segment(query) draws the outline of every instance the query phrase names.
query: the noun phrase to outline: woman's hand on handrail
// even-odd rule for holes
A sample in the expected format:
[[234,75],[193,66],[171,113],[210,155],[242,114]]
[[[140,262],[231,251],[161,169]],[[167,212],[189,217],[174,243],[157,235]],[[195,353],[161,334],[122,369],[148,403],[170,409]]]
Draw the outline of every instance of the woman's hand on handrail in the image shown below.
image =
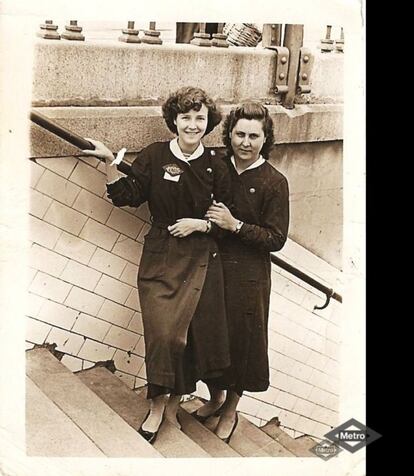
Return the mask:
[[87,140],[92,143],[95,147],[95,149],[93,150],[83,150],[84,153],[88,155],[103,159],[107,162],[111,163],[114,159],[114,155],[113,154],[102,142],[88,138],[84,138]]

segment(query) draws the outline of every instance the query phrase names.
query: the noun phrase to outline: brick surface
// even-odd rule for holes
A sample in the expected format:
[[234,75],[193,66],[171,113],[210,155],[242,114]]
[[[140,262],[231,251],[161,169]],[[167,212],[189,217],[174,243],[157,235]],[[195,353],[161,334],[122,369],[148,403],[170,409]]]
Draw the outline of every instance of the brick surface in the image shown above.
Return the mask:
[[71,329],[76,319],[80,312],[72,309],[71,309],[64,305],[47,300],[42,305],[39,311],[38,319],[59,327],[69,330]]
[[29,213],[38,218],[43,218],[52,201],[52,199],[41,193],[33,189],[30,189]]
[[25,288],[28,289],[35,276],[38,270],[28,267],[26,269],[25,277],[25,281],[26,285]]
[[300,417],[300,415],[294,413],[287,410],[281,410],[278,416],[279,419],[282,427],[295,428],[296,424]]
[[308,399],[309,396],[312,390],[312,385],[306,383],[301,381],[294,378],[292,378],[290,384],[290,392],[295,395],[304,399]]
[[89,339],[87,339],[78,354],[78,357],[84,359],[94,362],[110,360],[113,358],[115,352],[114,348]]
[[108,332],[111,326],[111,324],[107,322],[88,315],[83,313],[81,313],[77,318],[73,326],[72,331],[82,335],[102,342],[105,336]]
[[127,261],[113,254],[101,249],[102,248],[97,248],[94,254],[89,263],[89,266],[104,273],[116,278],[120,278],[121,275],[127,264]]
[[137,237],[143,226],[143,222],[142,220],[119,208],[114,207],[106,223],[106,225],[116,230],[133,239]]
[[63,157],[59,158],[53,158],[37,159],[38,164],[52,171],[65,178],[69,177],[77,162],[77,159],[74,157]]
[[33,216],[29,216],[29,238],[30,240],[50,249],[53,249],[62,233],[62,230],[39,219]]
[[271,405],[264,403],[260,403],[262,404],[258,405],[258,410],[255,417],[268,421],[275,417],[277,417],[280,413],[280,409],[272,405]]
[[71,233],[77,236],[81,230],[83,226],[86,222],[87,218],[86,216],[58,202],[54,201],[49,208],[47,212],[44,217],[45,221],[61,229]]
[[140,312],[135,312],[133,316],[128,325],[128,329],[132,330],[132,331],[137,333],[143,335],[143,329],[142,316]]
[[275,404],[279,407],[284,409],[287,410],[293,411],[293,410],[298,399],[297,395],[293,395],[284,391],[280,391],[278,394],[276,401],[275,399]]
[[124,304],[128,297],[130,293],[132,288],[128,285],[110,277],[105,275],[103,275],[97,285],[94,292],[97,294],[121,304]]
[[[144,362],[144,359],[140,357],[133,354],[129,354],[126,352],[120,350],[116,350],[114,357],[115,366],[117,370],[122,372],[126,372],[132,375],[137,376]],[[140,377],[145,378],[140,375]]]
[[139,295],[137,289],[133,288],[132,288],[131,292],[128,298],[125,303],[126,306],[133,309],[137,311],[141,311],[140,301],[139,300]]
[[66,299],[65,304],[73,308],[85,313],[96,316],[104,301],[102,297],[90,292],[79,288],[74,286]]
[[[125,328],[131,320],[134,313],[133,309],[129,309],[109,300],[105,300],[102,306],[97,315],[97,317],[109,322],[117,325],[121,327]],[[135,329],[132,327],[129,329],[135,332]]]
[[56,349],[65,353],[73,355],[76,355],[79,351],[84,342],[84,337],[70,332],[53,327],[46,340],[50,344],[57,344]]
[[27,316],[26,321],[26,339],[31,342],[35,344],[43,344],[52,327],[49,325],[31,318]]
[[108,251],[112,249],[117,240],[119,236],[119,233],[100,223],[96,221],[89,217],[81,232],[79,236],[84,239]]
[[70,177],[71,181],[85,189],[101,197],[106,191],[106,176],[95,168],[90,165],[86,164],[82,161],[79,161],[77,164]]
[[26,305],[25,314],[31,317],[36,317],[38,314],[42,305],[46,300],[46,299],[29,292],[27,294]]
[[54,248],[55,251],[67,257],[84,264],[88,264],[92,256],[96,249],[96,246],[84,240],[67,233],[63,232],[61,235]]
[[134,349],[134,353],[142,357],[145,357],[145,343],[144,338],[143,336],[139,338],[139,340]]
[[29,161],[30,177],[30,187],[35,188],[36,185],[42,175],[45,171],[45,168],[38,164],[32,161]]
[[63,302],[68,295],[71,289],[71,285],[51,276],[48,275],[41,272],[38,272],[33,281],[29,289],[33,293],[43,297],[51,299],[56,302]]
[[141,256],[143,247],[141,243],[135,241],[123,235],[121,235],[116,243],[113,248],[112,252],[121,257],[129,261],[134,264],[138,265],[140,261]]
[[105,223],[109,216],[113,207],[108,202],[103,199],[98,197],[90,192],[86,190],[82,189],[74,203],[73,208],[84,214],[93,218],[99,222]]
[[138,266],[135,265],[129,262],[128,261],[119,279],[124,282],[132,286],[137,287]]
[[82,370],[82,360],[74,357],[70,355],[65,354],[61,360],[61,361],[67,368],[73,372],[76,372]]
[[103,342],[117,348],[127,351],[132,351],[138,342],[140,337],[139,335],[121,328],[117,326],[112,325],[105,337]]
[[144,221],[146,222],[150,222],[150,213],[147,201],[146,203],[143,204],[136,210],[135,215],[140,218]]
[[307,418],[303,416],[301,416],[295,424],[295,431],[298,431],[303,433],[307,435],[313,435],[315,427],[316,427],[316,422]]
[[89,267],[72,260],[70,260],[67,264],[60,277],[62,279],[75,285],[87,290],[92,291],[95,287],[102,275],[103,274]]
[[72,206],[76,198],[80,191],[80,187],[72,183],[53,172],[47,170],[42,176],[37,184],[36,189],[40,192],[68,206]]
[[[298,397],[293,408],[291,409],[295,412],[305,416],[310,416],[314,410],[314,409],[316,405],[315,404],[303,399],[299,398]],[[299,430],[302,431],[304,430]]]
[[294,363],[296,364],[291,367],[289,374],[296,378],[305,382],[309,382],[313,373],[314,369],[302,363]]
[[29,251],[29,265],[33,268],[51,275],[57,277],[61,274],[67,264],[69,260],[61,255],[41,246],[37,244],[33,244]]
[[138,377],[136,377],[135,380],[134,388],[139,388],[145,386],[147,383],[147,381]]

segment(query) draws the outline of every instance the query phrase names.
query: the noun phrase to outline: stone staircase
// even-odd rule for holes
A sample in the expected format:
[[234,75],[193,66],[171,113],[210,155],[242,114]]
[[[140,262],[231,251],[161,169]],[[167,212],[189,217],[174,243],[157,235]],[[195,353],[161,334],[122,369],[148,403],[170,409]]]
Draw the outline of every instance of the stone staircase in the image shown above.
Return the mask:
[[197,398],[182,403],[178,415],[182,430],[164,420],[154,445],[148,444],[136,431],[146,417],[150,405],[145,396],[145,387],[139,391],[133,391],[106,367],[98,366],[74,374],[68,369],[46,348],[36,348],[26,352],[26,440],[28,456],[63,457],[129,457],[165,458],[255,457],[308,457],[315,456],[308,450],[317,443],[309,437],[292,438],[279,427],[277,422],[271,421],[259,429],[239,413],[239,423],[228,446],[213,433],[217,418],[211,418],[203,425],[191,416],[192,412],[202,405],[202,401]]

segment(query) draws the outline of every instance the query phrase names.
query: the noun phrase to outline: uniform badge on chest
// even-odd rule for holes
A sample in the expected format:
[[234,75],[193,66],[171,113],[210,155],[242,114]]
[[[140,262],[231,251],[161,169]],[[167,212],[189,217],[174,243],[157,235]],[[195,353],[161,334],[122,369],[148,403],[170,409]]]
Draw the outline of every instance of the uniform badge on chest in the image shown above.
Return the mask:
[[172,164],[167,164],[163,166],[164,171],[164,175],[163,177],[164,179],[172,181],[177,182],[180,180],[180,176],[183,172],[183,171],[178,165],[171,163]]

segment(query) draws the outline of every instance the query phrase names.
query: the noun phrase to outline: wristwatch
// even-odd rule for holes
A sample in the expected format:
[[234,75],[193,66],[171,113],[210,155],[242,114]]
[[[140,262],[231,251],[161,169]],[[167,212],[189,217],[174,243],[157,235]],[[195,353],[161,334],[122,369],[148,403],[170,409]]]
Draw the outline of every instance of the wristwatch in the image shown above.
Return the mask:
[[238,234],[240,231],[244,223],[245,222],[239,221],[238,222],[234,231],[235,234]]

